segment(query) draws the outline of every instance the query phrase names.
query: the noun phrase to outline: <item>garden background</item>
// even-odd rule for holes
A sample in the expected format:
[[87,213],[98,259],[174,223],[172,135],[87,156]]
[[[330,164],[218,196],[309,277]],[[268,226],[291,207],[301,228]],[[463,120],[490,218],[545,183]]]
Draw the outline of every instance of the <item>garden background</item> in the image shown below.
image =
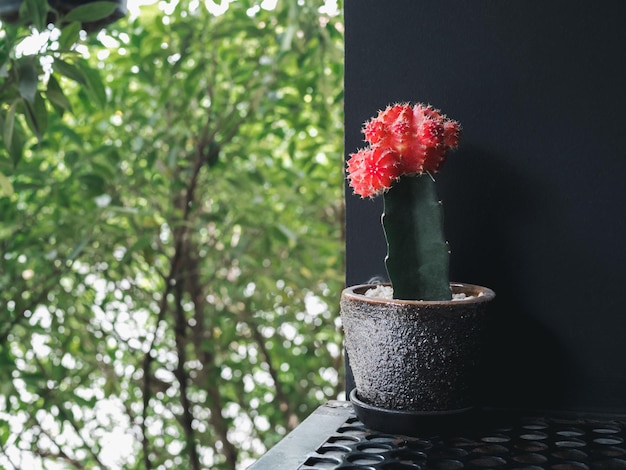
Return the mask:
[[[343,393],[337,299],[343,283],[343,27],[340,3],[301,0],[208,2],[177,0],[129,6],[129,16],[89,36],[71,22],[61,30],[47,26],[44,13],[29,27],[3,24],[0,33],[0,465],[2,469],[90,469],[245,468],[320,404]],[[31,12],[46,10],[45,0],[27,0]]]

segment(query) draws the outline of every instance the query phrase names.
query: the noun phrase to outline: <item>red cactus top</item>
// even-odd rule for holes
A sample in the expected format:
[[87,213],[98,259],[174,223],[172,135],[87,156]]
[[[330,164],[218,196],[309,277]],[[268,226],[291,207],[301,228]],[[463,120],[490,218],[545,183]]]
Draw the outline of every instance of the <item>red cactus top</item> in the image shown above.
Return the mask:
[[448,151],[458,146],[461,128],[458,122],[449,119],[438,110],[420,103],[413,106],[407,103],[389,106],[365,124],[363,130],[368,147],[351,154],[347,166],[349,182],[355,193],[363,197],[374,197],[389,189],[395,181],[403,175],[427,173],[436,173],[443,165]]

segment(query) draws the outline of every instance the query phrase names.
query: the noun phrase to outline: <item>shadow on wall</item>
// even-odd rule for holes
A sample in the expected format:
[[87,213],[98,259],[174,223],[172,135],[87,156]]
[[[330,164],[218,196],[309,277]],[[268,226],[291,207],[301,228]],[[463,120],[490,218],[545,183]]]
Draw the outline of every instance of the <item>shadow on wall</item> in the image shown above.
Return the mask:
[[467,146],[454,156],[438,178],[440,195],[445,205],[446,231],[451,248],[451,279],[485,285],[496,291],[496,300],[492,308],[493,320],[481,389],[484,404],[504,407],[557,408],[565,401],[564,370],[572,367],[571,358],[566,358],[564,348],[550,327],[550,320],[542,317],[542,307],[534,303],[542,294],[527,292],[530,287],[527,281],[538,260],[529,258],[528,247],[535,244],[546,244],[536,229],[554,222],[538,219],[545,216],[545,207],[540,211],[536,209],[545,201],[546,188],[534,191],[541,183],[511,164],[511,159],[501,158],[481,149]]

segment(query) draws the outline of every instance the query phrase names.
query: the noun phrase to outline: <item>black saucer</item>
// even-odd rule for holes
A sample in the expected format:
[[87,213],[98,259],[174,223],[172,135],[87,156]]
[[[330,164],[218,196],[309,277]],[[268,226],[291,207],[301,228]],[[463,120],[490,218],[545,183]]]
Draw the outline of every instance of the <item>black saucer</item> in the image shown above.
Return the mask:
[[470,427],[475,427],[478,411],[474,408],[467,408],[455,410],[435,411],[419,411],[384,409],[367,403],[359,399],[356,389],[352,389],[349,397],[358,418],[368,428],[384,433],[426,437],[435,435],[450,434],[456,434]]

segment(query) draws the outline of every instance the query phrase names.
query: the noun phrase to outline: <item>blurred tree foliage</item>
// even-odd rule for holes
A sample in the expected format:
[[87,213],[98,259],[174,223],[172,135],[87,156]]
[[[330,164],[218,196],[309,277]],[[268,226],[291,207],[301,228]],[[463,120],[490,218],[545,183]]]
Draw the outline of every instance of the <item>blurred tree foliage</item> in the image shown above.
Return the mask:
[[[138,18],[125,19],[71,46],[80,56],[69,61],[70,69],[44,63],[37,86],[43,97],[51,85],[58,95],[44,102],[47,113],[45,134],[36,135],[20,130],[20,154],[4,132],[0,158],[0,468],[162,469],[242,468],[275,443],[314,408],[341,393],[340,336],[336,325],[338,297],[343,281],[342,224],[342,17],[326,11],[323,1],[283,0],[276,3],[245,0],[218,3],[181,0],[144,5]],[[28,129],[27,118],[2,101],[0,111],[4,120],[12,111],[16,129]]]

